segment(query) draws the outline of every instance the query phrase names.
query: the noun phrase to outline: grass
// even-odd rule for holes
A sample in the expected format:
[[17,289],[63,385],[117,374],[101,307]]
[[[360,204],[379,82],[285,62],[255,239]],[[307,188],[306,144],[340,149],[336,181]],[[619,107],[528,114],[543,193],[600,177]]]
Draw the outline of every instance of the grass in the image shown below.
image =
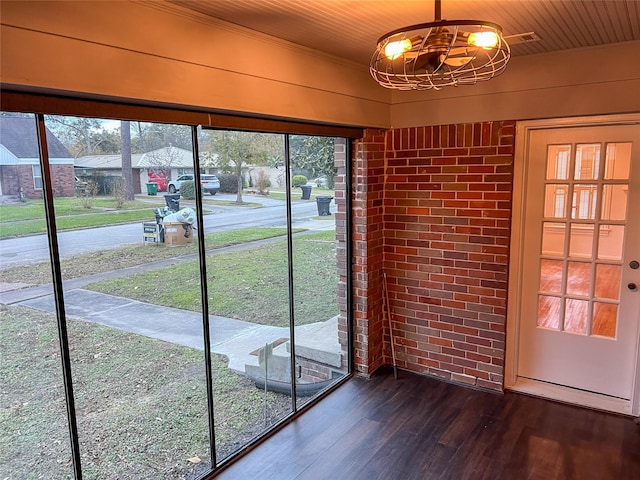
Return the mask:
[[[207,258],[208,292],[209,313],[267,325],[286,327],[289,323],[286,241],[278,242]],[[295,313],[295,323],[299,325],[327,320],[337,314],[337,283],[335,248],[335,232],[329,231],[295,237],[293,241],[293,253]],[[155,304],[193,311],[201,311],[199,268],[197,259],[150,272],[95,283],[86,287],[96,291]]]
[[[62,217],[56,217],[56,227],[58,231],[76,229],[135,222],[149,221],[150,215],[150,210],[119,211],[97,213],[90,215],[81,215]],[[45,219],[14,223],[0,224],[0,238],[37,234],[41,234],[47,232]]]
[[[89,215],[102,212],[105,210],[128,210],[145,209],[151,208],[149,203],[141,201],[126,202],[122,207],[118,209],[116,203],[115,199],[107,197],[96,197],[93,202],[93,207],[89,209],[83,207],[80,198],[74,197],[57,197],[54,201],[54,206],[57,216],[82,215]],[[0,222],[11,222],[33,220],[39,220],[44,218],[44,200],[27,199],[23,203],[16,205],[0,205]]]
[[[162,244],[146,246],[140,244],[122,248],[97,252],[62,260],[61,265],[63,280],[68,280],[139,265],[147,264],[186,255],[196,255],[198,251],[197,243],[176,248],[168,247]],[[286,235],[286,228],[274,228],[253,227],[239,230],[213,233],[205,235],[206,250],[212,250],[228,246],[241,244]],[[24,267],[23,266],[2,270],[2,281],[9,283],[25,283],[35,285],[42,285],[51,283],[51,267],[49,262],[42,262]],[[304,229],[294,229],[294,232],[300,232]]]
[[[100,325],[68,319],[75,398],[84,479],[115,478],[124,479],[191,478],[210,468],[203,352],[120,331]],[[34,479],[39,478],[71,479],[71,464],[55,316],[23,307],[5,307],[0,313],[0,345],[0,376],[3,380],[0,395],[0,423],[4,427],[0,438],[0,478]],[[219,459],[236,450],[238,440],[253,436],[264,428],[263,407],[264,393],[247,380],[226,369],[226,357],[214,356],[212,360],[216,422],[216,442]],[[270,423],[288,413],[290,398],[269,392],[266,398]],[[194,457],[202,458],[202,463],[191,463]]]

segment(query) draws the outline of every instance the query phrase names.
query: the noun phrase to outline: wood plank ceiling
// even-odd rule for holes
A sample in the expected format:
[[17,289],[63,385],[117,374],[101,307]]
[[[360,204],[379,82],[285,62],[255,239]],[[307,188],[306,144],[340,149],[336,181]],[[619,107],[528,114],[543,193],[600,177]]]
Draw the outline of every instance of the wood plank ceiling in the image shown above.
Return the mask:
[[[368,64],[378,38],[389,31],[405,26],[434,21],[434,0],[201,0],[195,1],[175,0],[170,2],[180,8],[222,20],[359,63]],[[640,40],[640,0],[442,0],[442,19],[477,19],[494,22],[502,26],[505,36],[534,32],[539,40],[528,42],[510,41],[513,56],[526,55],[628,41]]]

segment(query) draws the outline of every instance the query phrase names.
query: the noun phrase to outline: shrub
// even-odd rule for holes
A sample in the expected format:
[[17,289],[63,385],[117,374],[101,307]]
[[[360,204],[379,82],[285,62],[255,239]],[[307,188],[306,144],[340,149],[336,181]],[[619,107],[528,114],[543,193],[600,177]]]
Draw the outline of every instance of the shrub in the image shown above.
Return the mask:
[[189,180],[187,181],[182,181],[180,184],[180,194],[182,198],[187,199],[191,199],[189,200],[195,199],[195,184],[193,180]]
[[86,186],[79,194],[82,206],[86,209],[92,209],[95,203],[95,198],[98,193],[99,186],[94,180],[89,180],[86,185]]
[[268,175],[262,170],[258,172],[256,180],[256,186],[259,194],[263,194],[268,193],[267,190],[271,185],[271,182]]
[[238,183],[237,176],[233,174],[216,174],[220,182],[220,192],[225,193],[238,193]]
[[306,176],[302,175],[294,175],[292,178],[292,182],[291,184],[293,188],[300,187],[307,184],[308,180]]

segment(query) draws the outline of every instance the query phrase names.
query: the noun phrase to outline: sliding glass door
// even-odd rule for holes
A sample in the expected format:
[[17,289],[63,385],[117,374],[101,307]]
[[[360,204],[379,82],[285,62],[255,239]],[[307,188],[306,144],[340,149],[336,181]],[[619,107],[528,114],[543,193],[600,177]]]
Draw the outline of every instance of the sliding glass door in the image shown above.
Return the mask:
[[120,479],[195,478],[205,475],[255,441],[348,374],[348,306],[344,293],[348,262],[337,260],[349,240],[345,219],[346,182],[337,173],[336,157],[344,158],[345,138],[212,129],[185,124],[6,112],[1,115],[3,146],[13,153],[11,166],[4,156],[0,171],[3,201],[0,207],[0,271],[2,281],[0,321],[3,425],[7,433],[1,440],[0,478],[69,478]]

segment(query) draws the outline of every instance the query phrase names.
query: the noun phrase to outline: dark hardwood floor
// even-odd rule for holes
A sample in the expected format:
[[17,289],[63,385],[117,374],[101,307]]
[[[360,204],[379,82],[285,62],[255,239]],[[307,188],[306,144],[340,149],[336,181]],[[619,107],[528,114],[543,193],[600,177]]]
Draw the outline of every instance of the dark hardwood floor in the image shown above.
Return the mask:
[[353,378],[303,415],[217,475],[215,480],[240,479],[280,480],[293,479],[385,479],[517,479],[640,480],[640,427],[632,419],[589,410],[508,392],[504,395],[483,392],[400,371],[396,381],[390,372],[374,375],[372,379]]

